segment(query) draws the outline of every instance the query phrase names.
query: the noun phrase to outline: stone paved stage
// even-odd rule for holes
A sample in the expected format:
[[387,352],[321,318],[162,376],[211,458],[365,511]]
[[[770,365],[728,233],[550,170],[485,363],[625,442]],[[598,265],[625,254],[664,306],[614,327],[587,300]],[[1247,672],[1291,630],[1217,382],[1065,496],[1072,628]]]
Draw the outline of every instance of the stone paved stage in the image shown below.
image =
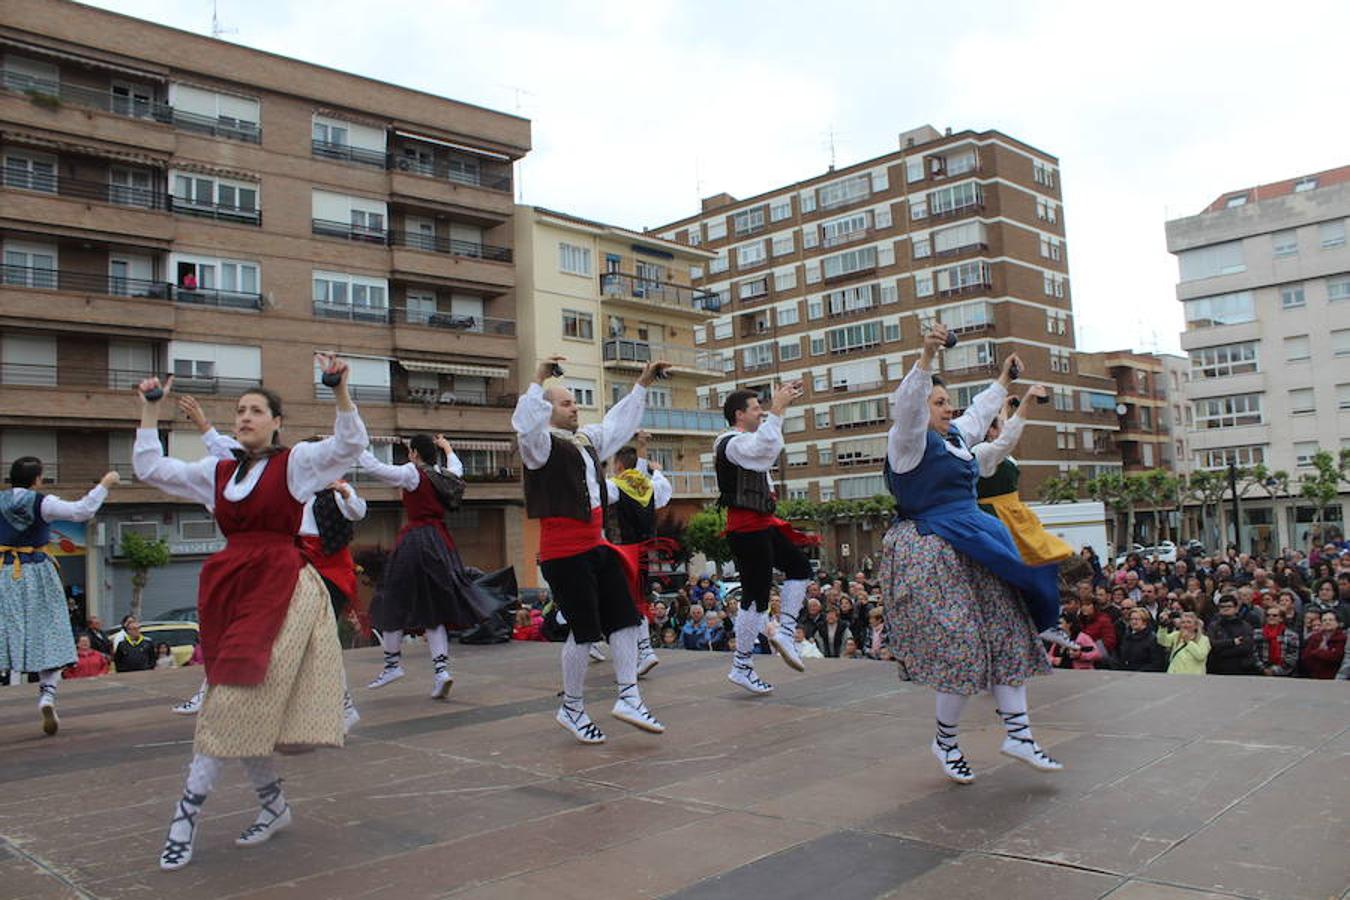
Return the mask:
[[[65,684],[61,690],[62,732],[43,739],[29,688],[0,691],[0,897],[574,898],[581,900],[672,895],[683,898],[1040,897],[1056,898],[1345,897],[1350,887],[1350,684],[1064,671],[1034,683],[1033,710],[1038,736],[1069,768],[1056,776],[1038,773],[997,755],[1001,731],[987,696],[968,707],[962,744],[980,779],[968,788],[943,781],[927,749],[933,723],[928,693],[896,681],[890,665],[816,660],[807,675],[792,674],[775,658],[759,664],[778,689],[770,698],[752,698],[725,682],[726,655],[667,652],[644,691],[669,733],[650,736],[609,719],[609,665],[591,667],[587,696],[611,740],[600,748],[577,745],[553,721],[557,675],[555,646],[455,647],[458,677],[450,703],[428,701],[429,666],[421,652],[405,654],[412,675],[381,692],[356,691],[364,719],[347,748],[282,761],[297,824],[264,847],[241,851],[231,840],[254,816],[254,798],[233,766],[207,806],[193,864],[178,873],[160,873],[154,862],[189,753],[192,721],[168,714],[169,703],[192,692],[199,670],[142,673]],[[353,684],[364,684],[380,664],[377,650],[346,654]]]

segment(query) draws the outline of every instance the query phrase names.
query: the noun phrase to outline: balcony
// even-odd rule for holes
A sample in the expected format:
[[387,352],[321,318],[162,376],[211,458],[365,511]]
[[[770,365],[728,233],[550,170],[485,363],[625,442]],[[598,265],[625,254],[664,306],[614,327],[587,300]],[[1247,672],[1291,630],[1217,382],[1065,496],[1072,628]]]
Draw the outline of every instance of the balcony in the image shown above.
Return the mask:
[[514,320],[448,313],[398,307],[394,309],[396,321],[411,325],[417,325],[465,333],[483,334],[503,336],[515,336],[516,324]]
[[388,245],[471,258],[510,263],[513,259],[513,251],[509,248],[399,230],[388,231]]
[[661,472],[671,484],[674,497],[697,497],[708,498],[715,497],[718,493],[715,474],[692,471],[666,471]]
[[0,88],[24,94],[39,105],[48,105],[56,101],[55,107],[65,103],[91,108],[121,116],[148,119],[165,123],[173,122],[175,112],[168,104],[156,101],[139,100],[127,96],[116,95],[109,91],[40,79],[15,71],[0,69]]
[[655,305],[670,309],[704,316],[721,312],[721,301],[717,294],[694,287],[642,279],[630,274],[609,272],[600,274],[600,290],[602,297],[608,300],[633,301],[643,305]]
[[317,158],[350,162],[386,169],[389,159],[388,154],[382,151],[375,151],[353,147],[347,144],[334,143],[313,139],[312,143],[312,155]]
[[205,288],[190,289],[167,282],[146,280],[57,269],[35,268],[0,264],[0,282],[6,287],[165,300],[183,304],[211,306],[240,309],[261,309],[262,299],[261,294]]
[[67,198],[92,201],[126,207],[153,210],[168,210],[171,198],[158,190],[108,184],[55,176],[51,174],[26,172],[6,169],[3,174],[3,186]]
[[676,370],[685,370],[698,374],[720,377],[724,375],[723,357],[718,353],[650,343],[646,341],[612,338],[602,343],[603,362],[619,367],[641,368],[653,360],[663,360],[671,363]]
[[968,215],[982,213],[986,206],[982,201],[937,211],[930,210],[928,217],[933,220],[942,221],[956,219]]
[[973,295],[987,292],[992,289],[992,282],[975,282],[945,289],[938,290],[938,296],[942,298],[950,298]]
[[491,162],[458,158],[430,161],[390,154],[386,163],[389,169],[423,177],[450,181],[458,184],[510,194],[513,188],[510,162]]
[[519,396],[516,392],[459,389],[445,390],[425,388],[410,388],[396,399],[398,403],[419,404],[426,407],[448,406],[514,408]]
[[205,135],[256,144],[261,144],[261,126],[257,123],[225,117],[211,117],[175,109],[172,109],[171,124],[178,129]]
[[319,318],[343,320],[368,324],[388,324],[392,321],[389,307],[355,306],[348,304],[335,304],[315,300],[313,304],[314,315]]
[[167,206],[173,213],[224,222],[257,226],[261,226],[261,212],[257,209],[246,209],[217,203],[190,201],[185,199],[169,196]]
[[641,428],[654,432],[673,432],[709,435],[717,434],[728,429],[724,416],[720,412],[646,407],[641,422]]
[[[96,389],[115,391],[129,391],[142,380],[155,374],[151,371],[111,369],[100,366],[51,365],[7,362],[0,365],[0,384],[7,386]],[[256,384],[256,380],[250,380],[246,386]],[[179,387],[176,381],[175,390]]]
[[312,233],[319,236],[334,237],[363,243],[381,245],[388,245],[388,232],[382,228],[371,228],[350,223],[319,219],[312,219]]

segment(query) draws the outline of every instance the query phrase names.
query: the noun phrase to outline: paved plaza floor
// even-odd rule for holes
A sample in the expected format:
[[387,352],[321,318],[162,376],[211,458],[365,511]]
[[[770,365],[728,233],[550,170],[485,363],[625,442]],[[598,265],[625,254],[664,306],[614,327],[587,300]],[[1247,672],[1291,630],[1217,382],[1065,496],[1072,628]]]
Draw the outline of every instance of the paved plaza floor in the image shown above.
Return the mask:
[[[799,675],[772,658],[759,658],[760,672],[778,688],[769,697],[750,697],[726,681],[727,655],[668,651],[642,689],[668,733],[652,736],[610,718],[611,669],[593,664],[588,679],[589,710],[610,737],[601,747],[579,746],[556,724],[557,646],[453,647],[457,681],[448,703],[430,701],[430,666],[421,648],[404,653],[409,677],[380,691],[355,690],[363,718],[344,751],[323,751],[280,761],[296,823],[265,846],[243,851],[232,840],[253,819],[256,801],[239,768],[231,765],[204,810],[193,864],[177,873],[160,873],[155,861],[191,750],[193,720],[169,714],[169,706],[195,689],[199,668],[119,675],[61,685],[61,733],[42,736],[33,687],[0,690],[0,898],[235,898],[712,898],[1086,898],[1190,900],[1231,897],[1325,900],[1350,896],[1350,684],[1272,679],[1059,672],[1032,684],[1032,710],[1037,736],[1068,767],[1061,774],[1042,774],[998,755],[1002,729],[987,696],[967,707],[961,744],[979,779],[968,787],[944,781],[928,750],[934,722],[929,692],[897,681],[891,665],[820,659]],[[380,666],[378,649],[346,653],[351,684],[363,685]]]

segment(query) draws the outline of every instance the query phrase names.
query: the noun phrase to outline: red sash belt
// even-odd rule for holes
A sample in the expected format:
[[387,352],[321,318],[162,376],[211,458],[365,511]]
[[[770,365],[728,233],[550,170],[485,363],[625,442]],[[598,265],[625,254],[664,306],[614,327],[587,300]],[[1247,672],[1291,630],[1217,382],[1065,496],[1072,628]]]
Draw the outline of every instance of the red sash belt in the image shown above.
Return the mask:
[[788,522],[771,514],[758,512],[734,506],[728,508],[726,529],[724,533],[755,532],[771,529],[777,529],[793,544],[799,546],[811,546],[819,544],[821,540],[820,535],[798,531]]
[[324,555],[321,537],[309,535],[303,535],[299,538],[302,555],[326,579],[334,584],[347,597],[348,601],[355,601],[357,594],[357,581],[354,560],[346,547],[331,555]]
[[604,547],[617,555],[627,578],[633,602],[642,609],[642,591],[640,587],[638,558],[642,550],[642,544],[617,546],[606,541],[602,534],[603,517],[601,507],[592,507],[590,520],[586,522],[568,517],[545,517],[541,519],[541,531],[539,557],[541,562],[576,556],[598,547]]

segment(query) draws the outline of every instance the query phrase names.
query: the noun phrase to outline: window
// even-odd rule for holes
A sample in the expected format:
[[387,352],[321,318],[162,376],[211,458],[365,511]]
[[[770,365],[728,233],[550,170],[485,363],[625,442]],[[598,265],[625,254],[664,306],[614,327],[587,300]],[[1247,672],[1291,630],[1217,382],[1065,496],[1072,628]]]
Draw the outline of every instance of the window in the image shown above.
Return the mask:
[[1225,201],[1225,208],[1234,208],[1245,205],[1248,200],[1248,195],[1244,193],[1231,196]]
[[1180,281],[1188,281],[1239,273],[1246,271],[1241,241],[1231,241],[1184,251],[1178,254]]
[[1350,279],[1343,276],[1339,276],[1334,279],[1328,279],[1326,285],[1328,300],[1333,302],[1343,300],[1350,299]]
[[1318,185],[1316,177],[1305,177],[1296,182],[1293,189],[1294,192],[1302,192],[1315,189]]
[[4,156],[4,182],[6,186],[48,193],[56,193],[58,189],[56,165],[56,158],[50,155],[8,150]]
[[786,198],[782,198],[772,201],[770,205],[770,221],[777,222],[790,218],[792,214],[792,210],[791,197]]
[[965,183],[930,192],[927,199],[928,208],[932,215],[954,214],[980,205],[983,199],[981,186],[974,182]]
[[[384,167],[386,148],[386,133],[384,129],[319,115],[314,115],[312,122],[312,134],[313,152],[318,156],[327,156],[342,159],[356,157],[363,161]],[[352,149],[366,151],[361,154],[351,154]],[[478,183],[476,176],[470,183]]]
[[1249,445],[1237,447],[1215,448],[1200,451],[1195,454],[1196,467],[1207,469],[1217,469],[1226,468],[1230,462],[1239,467],[1250,467],[1265,462],[1265,445]]
[[[1054,408],[1059,411],[1073,411],[1072,395],[1066,391],[1055,391],[1052,396],[1052,400]],[[1112,398],[1112,403],[1114,406],[1114,398]]]
[[1336,384],[1337,407],[1341,410],[1345,410],[1350,409],[1350,383]]
[[729,263],[726,249],[722,249],[713,260],[709,261],[708,268],[709,275],[725,272],[729,267]]
[[689,268],[689,275],[691,282],[695,282],[702,278],[704,274],[704,268],[700,265],[691,265]]
[[700,325],[693,326],[693,337],[695,345],[700,345],[706,343],[707,339],[707,333],[706,326]]
[[1314,390],[1310,388],[1301,388],[1288,391],[1290,414],[1312,414],[1315,410],[1315,403]]
[[775,307],[775,311],[778,325],[783,326],[793,325],[799,323],[799,308],[797,302],[794,301],[786,303],[782,303]]
[[848,204],[869,196],[872,190],[872,181],[870,175],[864,174],[823,186],[818,189],[818,203],[820,209],[829,209]]
[[564,337],[572,339],[590,341],[594,339],[594,326],[592,314],[573,310],[563,309],[562,314],[562,332]]
[[1298,284],[1296,285],[1285,285],[1280,288],[1280,293],[1281,305],[1283,309],[1287,309],[1303,307],[1307,304],[1303,285]]
[[[240,218],[254,219],[258,218],[258,183],[230,180],[197,174],[174,172],[171,179],[174,186],[172,197],[175,208],[190,212],[196,209],[233,213]],[[317,192],[314,218],[339,223],[350,221],[355,225],[354,210],[349,206],[344,206],[342,210],[321,215]],[[383,213],[374,213],[377,232],[383,230]]]
[[[390,362],[387,358],[343,355],[350,368],[349,384],[353,392],[354,399],[360,400],[390,402],[392,396]],[[322,384],[322,370],[316,362],[312,367],[313,373],[314,395],[316,399],[329,400],[333,397],[332,389]]]
[[577,406],[591,408],[596,407],[596,384],[593,379],[565,378],[563,382],[564,386],[572,392]]
[[[8,333],[0,337],[0,383],[12,385],[55,386],[57,382],[57,344],[55,336],[27,335]],[[6,458],[7,463],[13,458]]]
[[932,252],[930,239],[926,236],[921,236],[915,235],[912,239],[912,258],[917,259],[928,258]]
[[1333,354],[1338,357],[1346,356],[1350,356],[1350,329],[1339,329],[1331,332]]
[[919,274],[915,276],[915,286],[916,296],[921,297],[931,296],[934,292],[932,274]]
[[[783,418],[783,424],[782,429],[784,433],[799,433],[806,431],[806,424],[805,420],[806,410],[800,407],[793,407],[786,412]],[[804,448],[801,452],[805,454]]]
[[[805,447],[787,450],[787,465],[790,467],[803,467],[809,464],[808,451]],[[797,425],[795,430],[800,431],[805,431],[804,419],[797,419],[790,422],[785,419],[782,430],[786,433],[790,424]]]
[[1057,449],[1066,450],[1075,449],[1076,445],[1075,433],[1070,426],[1062,425],[1056,425],[1056,443]]
[[936,318],[951,329],[959,332],[980,329],[993,323],[993,305],[986,301],[975,301],[949,306],[935,310]]
[[1315,441],[1302,441],[1298,442],[1294,442],[1292,446],[1297,467],[1311,467],[1313,463],[1313,458],[1318,451],[1320,445]]
[[1279,257],[1294,256],[1298,254],[1297,232],[1293,230],[1285,230],[1272,233],[1272,243],[1274,256]]
[[821,224],[823,236],[823,246],[830,247],[850,241],[860,237],[866,233],[868,226],[868,215],[865,211],[827,222]]
[[1057,213],[1058,205],[1053,201],[1041,198],[1037,198],[1037,215],[1039,219],[1052,223],[1057,222]]
[[1196,427],[1200,429],[1209,429],[1261,424],[1262,420],[1262,395],[1257,393],[1213,398],[1196,401],[1194,405]]
[[699,246],[702,241],[701,225],[693,225],[688,227],[686,234],[688,244],[692,246]]
[[778,346],[778,353],[780,361],[790,361],[800,359],[802,355],[801,348],[801,344],[799,338],[780,342]]
[[923,180],[925,176],[922,156],[914,156],[906,160],[906,179],[907,183],[912,183]]
[[[830,428],[831,423],[830,416],[830,412],[828,407],[824,407],[815,409],[813,416],[814,426],[817,430],[822,430]],[[817,451],[821,457],[820,462],[823,465],[829,464],[830,460],[826,458],[825,453],[828,451]]]
[[1257,342],[1252,341],[1235,344],[1222,345],[1194,350],[1190,351],[1191,369],[1191,377],[1197,379],[1206,379],[1258,372]]
[[776,257],[789,254],[795,251],[794,235],[792,231],[772,237],[772,255]]
[[815,224],[804,226],[801,231],[803,240],[803,249],[812,249],[818,246],[818,230]]
[[830,352],[834,354],[841,354],[877,345],[880,341],[880,323],[874,321],[845,326],[828,331],[826,335],[829,345]]
[[961,343],[957,347],[943,351],[939,359],[940,370],[949,372],[971,369],[984,369],[993,365],[996,357],[993,344],[988,340],[969,343]]
[[1310,360],[1311,352],[1309,335],[1299,335],[1284,338],[1283,343],[1286,363]]
[[1319,223],[1319,239],[1321,248],[1325,250],[1345,245],[1345,219]]
[[934,232],[932,237],[933,249],[940,255],[956,253],[968,248],[982,246],[985,242],[985,230],[982,222],[968,222],[959,225]]
[[1254,296],[1249,290],[1235,293],[1208,296],[1185,301],[1184,306],[1185,319],[1189,328],[1200,328],[1251,322],[1256,320]]
[[149,208],[153,207],[156,199],[152,172],[144,169],[121,167],[112,167],[108,170],[109,202],[120,205],[145,207]]
[[714,338],[718,340],[731,339],[733,332],[733,327],[729,318],[725,320],[719,320],[714,322]]
[[825,354],[826,342],[824,337],[810,336],[810,353],[813,357]]
[[747,370],[752,370],[769,366],[773,364],[773,345],[765,343],[742,348],[742,367]]
[[797,283],[796,272],[795,268],[785,271],[774,273],[774,287],[775,291],[784,291],[789,290],[795,287]]
[[1055,186],[1055,175],[1057,170],[1053,167],[1045,163],[1038,160],[1033,160],[1033,178],[1036,183],[1046,186],[1051,187]]
[[256,141],[258,137],[260,117],[258,100],[206,90],[178,83],[170,84],[170,105],[174,108],[176,124],[190,126],[196,123],[191,120],[183,121],[182,113],[204,121],[200,123],[210,128],[213,134],[222,132],[227,136]]
[[887,205],[875,210],[874,227],[879,230],[882,229],[888,229],[893,225],[891,207]]
[[864,247],[827,257],[823,261],[823,269],[824,277],[828,279],[842,277],[852,273],[874,269],[877,264],[877,252],[875,247]]
[[347,274],[315,271],[313,275],[313,298],[316,315],[386,322],[388,317],[388,295],[387,282],[382,279]]
[[901,340],[901,328],[898,316],[883,319],[883,339],[887,342],[895,342]]
[[816,320],[824,317],[824,300],[820,297],[807,298],[807,305],[808,319]]
[[741,299],[750,299],[765,296],[768,292],[767,277],[762,277],[757,279],[740,283],[738,290]]
[[725,218],[718,218],[707,223],[707,240],[712,241],[719,240],[725,238],[727,234],[727,224]]
[[559,269],[564,272],[581,276],[590,276],[592,272],[591,249],[563,242],[559,242]]
[[39,288],[57,288],[57,247],[38,244],[22,244],[5,241],[3,251],[4,275],[3,281],[5,285]]
[[977,260],[937,271],[937,288],[942,294],[955,293],[989,285],[989,269],[987,263]]
[[736,235],[741,236],[750,234],[763,229],[765,222],[765,212],[763,208],[759,208],[738,213],[732,216],[733,229]]
[[874,398],[837,404],[831,406],[831,418],[836,429],[857,427],[886,421],[889,417],[888,402],[887,398]]
[[1067,312],[1055,310],[1049,310],[1046,315],[1046,330],[1048,334],[1055,334],[1062,335],[1066,334],[1067,328]]
[[[175,341],[169,341],[167,354],[170,368],[175,377],[175,387],[183,391],[211,392],[239,390],[260,382],[262,377],[260,351],[256,346]],[[233,385],[221,384],[217,379],[233,381]]]
[[747,268],[761,264],[767,259],[764,244],[760,241],[737,248],[737,262],[738,268]]
[[873,284],[866,284],[827,293],[823,299],[827,302],[830,316],[834,317],[872,308],[873,304]]
[[1059,238],[1043,235],[1040,239],[1040,255],[1044,258],[1048,258],[1054,260],[1060,260],[1062,256],[1061,242]]
[[1052,372],[1067,374],[1071,372],[1071,356],[1068,352],[1057,350],[1050,350],[1050,368]]

